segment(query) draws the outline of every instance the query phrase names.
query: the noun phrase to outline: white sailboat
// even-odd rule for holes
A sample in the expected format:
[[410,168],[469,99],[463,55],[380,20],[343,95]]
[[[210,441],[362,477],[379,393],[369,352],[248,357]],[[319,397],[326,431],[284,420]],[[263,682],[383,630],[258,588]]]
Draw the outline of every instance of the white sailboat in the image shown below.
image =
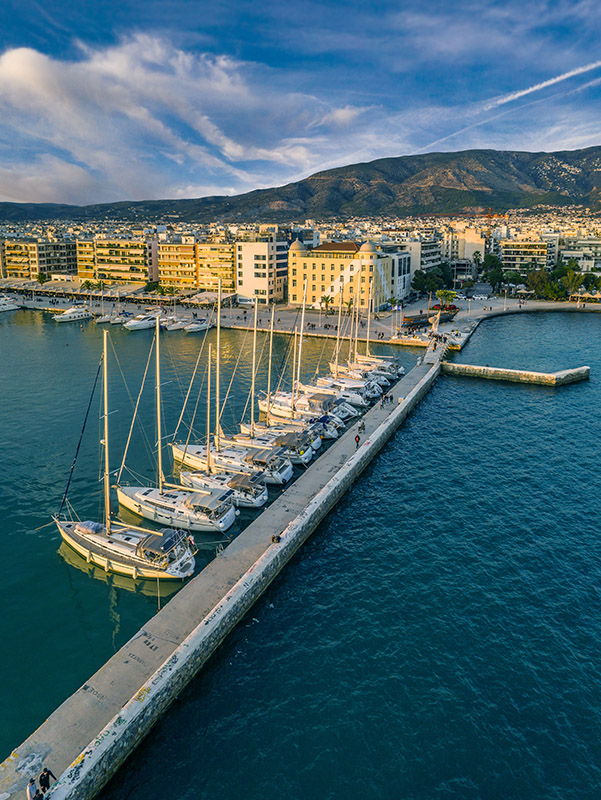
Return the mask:
[[153,532],[137,527],[112,521],[110,505],[108,400],[107,331],[104,331],[103,348],[103,401],[104,435],[102,442],[104,449],[104,522],[84,521],[64,517],[61,512],[67,501],[68,485],[58,513],[54,518],[63,540],[90,564],[100,567],[106,571],[141,579],[185,579],[193,574],[195,566],[193,539],[182,530],[164,530]]
[[262,472],[256,472],[243,474],[231,473],[215,473],[211,471],[211,448],[210,444],[211,434],[211,345],[209,344],[207,379],[207,413],[206,430],[207,446],[206,471],[200,472],[181,471],[179,477],[184,486],[199,489],[218,489],[231,491],[233,503],[239,507],[259,508],[267,502],[268,492]]
[[159,318],[155,317],[156,334],[155,339],[156,373],[157,447],[157,487],[117,485],[117,496],[121,505],[136,514],[161,524],[183,528],[190,531],[212,531],[225,532],[235,521],[236,512],[232,503],[231,492],[216,490],[200,490],[191,494],[186,488],[165,484],[162,465],[161,383],[160,378],[160,331]]

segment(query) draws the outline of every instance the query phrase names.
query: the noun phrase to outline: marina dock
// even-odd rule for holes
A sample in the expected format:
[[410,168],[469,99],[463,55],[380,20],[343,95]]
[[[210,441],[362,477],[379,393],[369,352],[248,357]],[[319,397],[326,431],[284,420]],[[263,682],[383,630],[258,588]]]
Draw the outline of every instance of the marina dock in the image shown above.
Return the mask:
[[87,800],[97,794],[168,707],[283,568],[428,391],[438,375],[445,348],[429,349],[423,360],[391,388],[393,403],[377,404],[362,417],[365,427],[358,449],[355,443],[359,419],[250,525],[161,610],[0,765],[0,800],[25,797],[25,787],[30,776],[38,773],[43,765],[50,765],[59,778],[49,793],[56,800]]

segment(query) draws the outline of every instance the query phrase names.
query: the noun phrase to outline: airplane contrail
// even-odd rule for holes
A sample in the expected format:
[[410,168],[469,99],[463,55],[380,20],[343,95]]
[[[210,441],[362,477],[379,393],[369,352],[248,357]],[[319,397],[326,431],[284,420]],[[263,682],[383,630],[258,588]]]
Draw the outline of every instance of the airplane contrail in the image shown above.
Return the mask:
[[525,89],[508,94],[493,100],[483,107],[485,111],[513,101],[531,93],[535,92],[578,75],[588,72],[601,66],[601,61],[597,61],[586,65],[579,67],[555,77],[539,83]]

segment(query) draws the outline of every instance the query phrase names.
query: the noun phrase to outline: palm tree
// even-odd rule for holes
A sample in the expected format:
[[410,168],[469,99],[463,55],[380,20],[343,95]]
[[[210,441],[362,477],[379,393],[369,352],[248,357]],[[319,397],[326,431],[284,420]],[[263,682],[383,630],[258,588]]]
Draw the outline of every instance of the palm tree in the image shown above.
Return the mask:
[[455,297],[456,296],[456,292],[450,290],[443,289],[436,291],[436,295],[440,302],[441,307],[446,308]]
[[480,251],[476,250],[473,254],[472,259],[476,269],[477,274],[479,271],[482,260],[482,255]]
[[348,315],[349,317],[351,314],[351,313],[353,306],[353,301],[351,298],[350,300],[346,302],[347,309]]
[[333,302],[333,298],[331,296],[327,295],[323,295],[320,300],[321,301],[319,302],[325,306],[325,311],[327,317],[328,312],[328,308],[330,303]]

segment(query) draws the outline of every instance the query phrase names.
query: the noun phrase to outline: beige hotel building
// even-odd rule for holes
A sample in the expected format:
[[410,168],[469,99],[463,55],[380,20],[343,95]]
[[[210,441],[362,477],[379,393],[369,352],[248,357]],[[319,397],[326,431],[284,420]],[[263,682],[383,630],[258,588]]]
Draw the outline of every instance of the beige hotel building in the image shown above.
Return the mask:
[[288,281],[288,296],[290,305],[302,304],[304,286],[307,281],[307,304],[319,308],[323,295],[331,297],[332,308],[352,301],[367,310],[371,283],[374,305],[376,309],[385,303],[392,295],[393,259],[391,255],[379,252],[370,241],[359,246],[356,242],[327,242],[309,250],[297,239],[289,248]]

